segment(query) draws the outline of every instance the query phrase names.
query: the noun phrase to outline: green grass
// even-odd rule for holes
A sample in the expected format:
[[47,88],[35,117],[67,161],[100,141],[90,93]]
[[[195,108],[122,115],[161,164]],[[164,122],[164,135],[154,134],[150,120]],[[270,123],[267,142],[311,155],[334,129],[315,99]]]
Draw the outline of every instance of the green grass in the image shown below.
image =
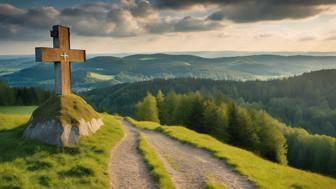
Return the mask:
[[0,106],[0,114],[10,114],[25,115],[29,115],[38,107],[36,106]]
[[170,177],[163,164],[157,155],[154,149],[150,146],[142,135],[140,135],[138,148],[142,155],[143,155],[144,159],[150,170],[151,175],[154,177],[156,183],[160,189],[174,189],[175,187],[170,178]]
[[208,181],[207,185],[206,185],[205,189],[228,189],[222,184],[218,183],[214,181]]
[[22,116],[4,115],[3,113],[0,117],[1,122],[0,129],[0,188],[18,188],[33,189],[37,188],[41,189],[46,188],[64,188],[75,189],[79,188],[83,189],[88,188],[109,188],[108,163],[111,148],[123,137],[123,131],[117,118],[104,114],[102,115],[105,125],[92,136],[88,137],[82,137],[77,145],[73,147],[59,147],[41,144],[35,141],[23,138],[22,134],[24,129],[23,124],[30,118],[27,116]]
[[321,188],[336,189],[336,179],[331,178],[317,174],[277,164],[263,159],[250,152],[223,143],[208,135],[198,133],[184,127],[176,126],[160,126],[159,124],[151,122],[139,122],[128,118],[128,120],[136,126],[147,129],[159,131],[173,138],[185,143],[210,151],[214,156],[224,160],[230,165],[234,167],[236,171],[243,175],[246,175],[251,181],[255,182],[258,188],[267,189],[286,189],[290,188],[295,189],[312,189]]
[[[0,132],[2,132],[9,129],[13,129],[19,126],[24,124],[28,121],[30,116],[28,115],[22,115],[4,114],[0,114]],[[1,137],[1,133],[0,135]]]

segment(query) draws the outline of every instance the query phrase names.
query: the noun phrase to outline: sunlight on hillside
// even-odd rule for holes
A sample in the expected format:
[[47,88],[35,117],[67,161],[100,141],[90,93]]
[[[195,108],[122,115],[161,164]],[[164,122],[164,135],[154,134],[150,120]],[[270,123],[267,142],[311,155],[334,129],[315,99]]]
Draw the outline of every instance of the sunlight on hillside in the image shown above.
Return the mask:
[[89,74],[89,78],[90,76],[91,78],[103,81],[107,81],[115,79],[114,78],[114,76],[101,74],[93,72],[90,72]]
[[336,188],[336,180],[328,177],[317,174],[304,171],[270,162],[259,157],[250,152],[220,142],[209,135],[201,134],[183,127],[177,126],[160,126],[159,124],[152,122],[146,122],[136,121],[128,117],[128,120],[138,127],[151,130],[159,131],[167,135],[184,143],[187,143],[199,148],[205,149],[212,153],[216,157],[222,159],[235,168],[240,173],[247,176],[250,179],[256,183],[259,188],[270,189],[305,188],[327,188],[331,189]]

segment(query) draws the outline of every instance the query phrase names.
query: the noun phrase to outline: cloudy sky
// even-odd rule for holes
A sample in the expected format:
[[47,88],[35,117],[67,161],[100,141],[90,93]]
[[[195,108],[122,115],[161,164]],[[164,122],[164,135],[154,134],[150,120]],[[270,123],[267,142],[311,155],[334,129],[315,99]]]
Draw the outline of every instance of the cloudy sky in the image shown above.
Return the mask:
[[52,46],[49,31],[52,25],[59,24],[70,26],[71,32],[72,48],[84,48],[90,53],[119,53],[152,52],[193,51],[223,51],[227,50],[236,51],[336,51],[336,0],[113,0],[107,1],[73,0],[0,0],[0,54],[33,54],[35,46]]

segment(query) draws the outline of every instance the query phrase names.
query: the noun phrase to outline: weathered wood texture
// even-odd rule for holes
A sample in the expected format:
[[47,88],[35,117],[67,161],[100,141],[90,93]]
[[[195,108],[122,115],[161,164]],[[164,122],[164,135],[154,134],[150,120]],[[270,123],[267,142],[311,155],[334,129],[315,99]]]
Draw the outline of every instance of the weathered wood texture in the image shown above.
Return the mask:
[[67,27],[59,25],[55,25],[50,33],[51,37],[53,37],[53,44],[54,48],[38,47],[35,49],[36,59],[37,62],[54,62],[55,66],[54,65],[55,71],[55,93],[62,95],[71,94],[71,67],[70,62],[84,62],[86,59],[86,55],[85,50],[70,49],[70,29]]

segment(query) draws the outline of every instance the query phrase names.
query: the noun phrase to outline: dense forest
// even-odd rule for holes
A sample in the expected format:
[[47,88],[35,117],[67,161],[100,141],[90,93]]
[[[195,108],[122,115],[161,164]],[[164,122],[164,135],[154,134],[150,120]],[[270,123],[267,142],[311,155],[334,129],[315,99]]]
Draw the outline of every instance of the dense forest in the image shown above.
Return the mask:
[[37,88],[11,88],[5,83],[0,81],[0,106],[4,106],[23,105],[38,105],[42,103],[47,99],[53,94],[49,91],[47,91]]
[[232,101],[221,98],[209,97],[205,97],[198,92],[185,94],[177,94],[173,91],[169,92],[166,96],[159,90],[155,98],[150,92],[145,96],[143,100],[137,103],[135,107],[135,112],[138,119],[160,122],[169,125],[182,125],[199,132],[209,134],[224,142],[249,150],[269,160],[283,164],[288,164],[294,167],[309,170],[336,177],[336,142],[335,138],[319,135],[311,135],[303,129],[289,127],[275,119],[265,112],[249,105],[238,105]]
[[95,89],[82,95],[99,110],[126,115],[132,115],[134,104],[144,97],[148,91],[155,93],[160,89],[166,94],[172,89],[178,93],[185,93],[195,91],[200,91],[203,95],[210,96],[225,96],[234,99],[238,102],[254,104],[260,108],[265,110],[274,117],[287,124],[293,127],[301,127],[313,134],[322,134],[332,136],[336,136],[336,81],[336,70],[323,70],[309,73],[298,76],[282,79],[263,81],[218,81],[206,79],[183,78],[177,79],[157,79],[148,81],[133,83],[122,84],[102,89]]
[[203,133],[209,134],[225,142],[251,151],[269,160],[283,164],[287,164],[286,155],[286,142],[284,137],[278,127],[273,127],[268,121],[267,115],[261,111],[254,111],[254,109],[238,106],[233,102],[226,103],[212,98],[206,98],[197,92],[180,95],[171,92],[165,97],[160,90],[155,98],[150,92],[143,100],[136,105],[136,114],[138,119],[160,122],[169,125],[183,125],[193,130]]

